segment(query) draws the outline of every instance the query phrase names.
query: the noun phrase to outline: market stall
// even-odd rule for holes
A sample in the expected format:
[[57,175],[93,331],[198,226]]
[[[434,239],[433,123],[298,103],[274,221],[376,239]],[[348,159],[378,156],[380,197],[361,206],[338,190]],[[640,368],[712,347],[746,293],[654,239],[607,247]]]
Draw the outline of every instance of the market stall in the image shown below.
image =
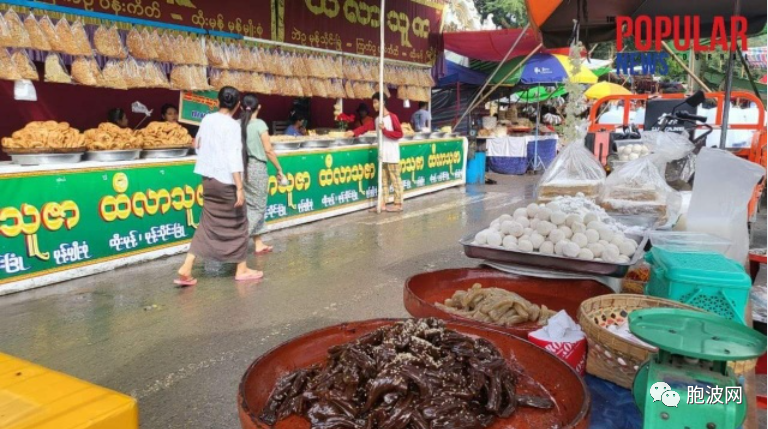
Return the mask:
[[[258,94],[266,108],[262,118],[270,122],[288,119],[297,99],[307,108],[309,136],[274,140],[289,183],[279,184],[271,169],[267,222],[273,230],[363,209],[378,195],[376,135],[345,140],[337,114],[368,100],[379,90],[379,29],[365,20],[342,21],[302,2],[289,6],[262,1],[244,16],[223,5],[203,1],[195,6],[173,4],[150,6],[158,10],[97,8],[93,10],[20,0],[0,0],[0,73],[2,95],[10,99],[0,107],[6,120],[0,127],[3,158],[11,160],[0,163],[0,232],[4,250],[0,256],[0,294],[31,288],[136,262],[184,251],[198,223],[202,198],[199,177],[194,174],[193,126],[217,107],[216,91],[225,85]],[[387,9],[403,19],[419,22],[419,27],[390,28],[385,34],[384,91],[394,98],[389,109],[403,118],[410,117],[409,101],[429,101],[433,83],[429,69],[436,56],[434,38],[439,30],[442,5],[401,2]],[[407,198],[465,183],[466,140],[446,131],[406,136],[401,143],[403,181]],[[159,121],[160,105],[178,102],[179,124]],[[105,121],[107,108],[131,105],[123,109],[131,127]],[[211,9],[220,14],[215,19],[206,15]]]

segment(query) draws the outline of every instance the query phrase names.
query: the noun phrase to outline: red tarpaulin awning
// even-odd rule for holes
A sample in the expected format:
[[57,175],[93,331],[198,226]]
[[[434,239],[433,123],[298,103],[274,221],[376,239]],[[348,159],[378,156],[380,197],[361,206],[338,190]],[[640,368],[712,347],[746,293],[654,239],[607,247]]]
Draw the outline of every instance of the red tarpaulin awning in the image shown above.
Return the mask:
[[[444,48],[457,54],[471,58],[476,60],[498,62],[502,61],[523,30],[519,29],[498,30],[443,33]],[[513,58],[517,56],[526,55],[535,49],[540,43],[537,33],[529,28],[508,58]]]

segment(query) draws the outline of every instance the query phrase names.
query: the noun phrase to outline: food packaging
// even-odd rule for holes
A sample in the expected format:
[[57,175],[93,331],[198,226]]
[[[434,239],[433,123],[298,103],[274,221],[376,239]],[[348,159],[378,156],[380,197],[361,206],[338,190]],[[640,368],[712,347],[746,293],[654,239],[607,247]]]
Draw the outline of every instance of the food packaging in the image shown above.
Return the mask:
[[[73,55],[93,55],[93,49],[81,20],[77,19],[71,26],[70,28],[72,39],[72,44],[71,48],[72,52],[67,52]],[[63,32],[66,27],[62,30]]]
[[30,40],[30,45],[32,49],[44,51],[50,51],[52,47],[37,21],[34,15],[31,13],[27,15],[24,21],[24,25]]
[[18,49],[13,52],[11,59],[17,71],[20,75],[22,79],[37,81],[39,80],[39,75],[35,66],[27,54],[26,50],[22,49]]
[[71,70],[72,72],[72,77],[75,82],[83,85],[92,86],[99,86],[101,81],[101,71],[93,58],[83,57],[78,57],[73,61]]
[[544,173],[537,187],[537,198],[539,202],[548,202],[560,196],[574,196],[581,194],[590,199],[596,199],[606,178],[605,170],[597,159],[584,145],[584,141],[576,141],[569,144],[559,153]]
[[[97,52],[101,55],[108,57],[122,59],[127,57],[123,44],[116,26],[113,26],[108,29],[103,26],[99,26],[94,35],[94,43]],[[141,54],[144,54],[143,49],[143,43],[140,44]]]
[[[59,51],[71,55],[79,55],[72,31],[71,27],[66,19],[63,16],[56,24],[54,28],[59,44]],[[86,54],[90,55],[91,53]]]
[[115,89],[128,89],[124,74],[125,72],[121,62],[114,60],[109,60],[106,64],[102,71],[102,80],[100,83],[103,87]]
[[72,78],[67,71],[65,66],[59,55],[55,53],[49,53],[46,58],[45,63],[45,71],[44,78],[45,82],[58,83],[72,83]]
[[[50,46],[51,51],[59,52],[63,52],[64,49],[56,31],[55,26],[47,15],[39,19],[38,24],[44,36],[48,42]],[[0,46],[2,46],[2,42],[0,42]],[[1,28],[0,32],[2,32]]]
[[160,36],[156,29],[152,34],[152,40],[155,45],[155,49],[158,55],[158,60],[162,62],[172,62],[174,58],[172,47],[172,43],[167,32]]
[[586,335],[582,332],[581,327],[572,320],[565,311],[560,311],[548,320],[547,325],[540,329],[529,333],[528,340],[537,345],[554,354],[564,361],[583,377],[586,371],[587,343]]
[[6,48],[0,47],[0,79],[7,80],[17,80],[22,78],[19,72],[18,72],[14,63],[12,60],[11,55]]
[[228,68],[229,66],[225,52],[221,45],[218,41],[210,41],[206,45],[206,53],[208,62],[210,66],[222,69]]
[[31,48],[32,46],[29,35],[19,15],[11,8],[5,13],[4,17],[5,23],[10,35],[9,43],[8,46],[18,48]]
[[13,42],[10,30],[7,25],[4,16],[0,13],[0,48],[12,47]]

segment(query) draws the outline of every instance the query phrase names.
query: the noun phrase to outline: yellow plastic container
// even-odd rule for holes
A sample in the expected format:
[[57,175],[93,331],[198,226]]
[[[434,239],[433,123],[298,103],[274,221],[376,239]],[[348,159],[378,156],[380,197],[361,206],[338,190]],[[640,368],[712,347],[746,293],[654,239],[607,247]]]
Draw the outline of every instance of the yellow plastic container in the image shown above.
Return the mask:
[[0,353],[0,429],[135,429],[139,427],[137,402],[133,398],[11,356]]

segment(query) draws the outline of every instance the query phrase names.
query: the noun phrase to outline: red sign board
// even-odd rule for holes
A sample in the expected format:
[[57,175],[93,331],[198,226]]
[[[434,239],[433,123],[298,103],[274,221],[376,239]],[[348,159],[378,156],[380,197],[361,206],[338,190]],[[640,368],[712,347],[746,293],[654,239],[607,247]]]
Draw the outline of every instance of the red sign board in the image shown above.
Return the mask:
[[252,37],[269,39],[272,33],[272,1],[264,0],[257,0],[245,2],[229,0],[94,0],[41,0],[39,1],[85,10],[192,27],[209,30],[235,33]]
[[[294,44],[371,56],[378,56],[380,47],[380,31],[379,22],[381,14],[379,0],[277,0],[277,16],[274,40]],[[437,40],[441,25],[443,6],[426,0],[386,0],[385,23],[385,54],[387,58],[420,63],[432,63],[437,55]]]

